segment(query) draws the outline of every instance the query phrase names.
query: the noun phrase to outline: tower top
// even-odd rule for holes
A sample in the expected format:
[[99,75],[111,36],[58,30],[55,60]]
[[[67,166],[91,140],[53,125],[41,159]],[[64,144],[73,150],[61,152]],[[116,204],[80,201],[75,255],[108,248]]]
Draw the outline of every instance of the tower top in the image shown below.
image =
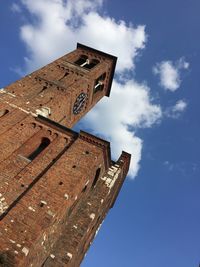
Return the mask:
[[23,110],[27,113],[31,114],[35,116],[41,115],[70,128],[82,118],[98,101],[105,96],[109,96],[115,69],[117,58],[114,56],[78,43],[75,50],[59,58],[38,70],[37,70],[18,81],[4,88],[0,93],[4,94],[2,100]]
[[90,47],[82,44],[81,43],[77,43],[77,49],[81,49],[88,50],[92,52],[100,55],[107,58],[111,59],[112,61],[111,71],[109,84],[107,90],[106,96],[108,96],[109,98],[110,94],[111,88],[114,75],[117,61],[117,57],[112,55],[96,49]]

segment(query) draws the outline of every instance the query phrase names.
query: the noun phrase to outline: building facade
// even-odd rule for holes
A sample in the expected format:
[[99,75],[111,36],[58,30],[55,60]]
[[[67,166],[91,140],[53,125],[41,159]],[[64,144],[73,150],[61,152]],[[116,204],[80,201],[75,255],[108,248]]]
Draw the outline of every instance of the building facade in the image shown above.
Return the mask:
[[0,90],[0,181],[0,266],[21,267],[60,267],[64,266],[73,267],[79,266],[89,246],[107,213],[114,203],[128,171],[130,160],[130,155],[124,151],[116,162],[111,160],[109,142],[85,132],[76,133],[70,129],[104,96],[109,96],[116,63],[116,57],[110,55],[83,45],[78,44],[76,50],[60,58],[16,82]]

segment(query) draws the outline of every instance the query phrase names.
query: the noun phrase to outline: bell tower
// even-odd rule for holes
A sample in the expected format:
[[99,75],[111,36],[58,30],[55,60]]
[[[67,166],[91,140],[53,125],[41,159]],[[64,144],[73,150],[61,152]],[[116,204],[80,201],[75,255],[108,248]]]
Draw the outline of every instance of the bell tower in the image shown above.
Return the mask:
[[113,206],[129,169],[131,155],[123,151],[116,163],[111,159],[110,144],[106,141],[83,131],[78,133],[69,129],[104,96],[109,96],[116,61],[115,57],[80,44],[78,44],[76,50],[60,58],[16,82],[0,90],[0,229],[0,267],[79,267],[85,254],[96,234],[107,213]]
[[30,74],[18,81],[6,87],[1,93],[5,93],[6,100],[12,105],[15,105],[29,113],[33,114],[34,116],[41,115],[70,128],[83,116],[104,96],[109,96],[117,58],[113,56],[94,49],[81,44],[77,44],[77,49],[34,72]]

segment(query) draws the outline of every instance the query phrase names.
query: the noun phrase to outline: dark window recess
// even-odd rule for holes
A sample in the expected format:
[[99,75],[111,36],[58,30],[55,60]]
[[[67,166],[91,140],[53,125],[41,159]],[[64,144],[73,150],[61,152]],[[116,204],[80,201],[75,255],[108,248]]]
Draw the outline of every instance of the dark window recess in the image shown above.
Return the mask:
[[93,59],[87,63],[89,63],[90,64],[86,64],[84,67],[88,69],[92,69],[93,68],[98,64],[99,64],[99,60]]
[[96,79],[94,87],[94,93],[99,92],[97,91],[102,91],[104,88],[104,81],[106,77],[106,73],[102,74],[99,78]]
[[50,140],[48,138],[44,137],[43,139],[42,137],[41,143],[39,145],[27,158],[31,161],[35,159],[50,143]]
[[9,113],[9,110],[5,109],[4,110],[0,110],[0,118],[4,116]]
[[74,63],[80,66],[81,67],[83,67],[87,69],[91,69],[95,67],[98,63],[99,64],[100,61],[96,59],[89,60],[87,56],[85,55],[81,55],[78,60],[77,59]]
[[84,55],[81,55],[78,60],[77,59],[74,63],[82,67],[85,65],[83,64],[87,64],[88,60],[88,57]]
[[101,168],[98,168],[96,171],[95,177],[92,184],[92,188],[94,188],[98,180],[100,174]]

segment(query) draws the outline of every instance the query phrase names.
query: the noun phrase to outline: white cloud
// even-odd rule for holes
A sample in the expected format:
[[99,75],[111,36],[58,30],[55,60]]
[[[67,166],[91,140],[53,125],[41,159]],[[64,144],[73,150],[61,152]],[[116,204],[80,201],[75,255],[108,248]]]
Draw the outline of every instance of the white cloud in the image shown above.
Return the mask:
[[180,58],[176,63],[174,63],[171,61],[163,61],[159,63],[155,64],[157,65],[153,67],[153,73],[160,76],[160,84],[164,89],[172,91],[172,92],[177,90],[180,87],[181,83],[181,79],[180,77],[182,68],[183,69],[188,69],[189,67],[189,63],[184,60],[184,58]]
[[177,102],[173,108],[173,111],[176,112],[182,112],[186,109],[187,105],[187,104],[184,100],[181,100],[177,101]]
[[38,20],[38,23],[24,25],[21,29],[21,39],[25,42],[30,53],[29,58],[26,58],[26,62],[28,70],[38,68],[41,64],[45,64],[69,51],[73,50],[77,42],[81,42],[98,49],[118,56],[117,72],[133,68],[134,66],[134,59],[138,54],[140,49],[144,48],[146,39],[145,31],[145,27],[142,25],[135,27],[131,25],[126,25],[125,21],[116,21],[112,18],[101,15],[95,11],[100,5],[102,1],[85,1],[81,0],[75,1],[68,1],[65,3],[61,0],[22,0],[23,3],[32,15],[36,16]]
[[[145,46],[146,39],[145,26],[141,25],[138,26],[128,25],[123,21],[118,21],[108,16],[103,16],[99,11],[102,7],[102,0],[80,0],[74,1],[70,0],[66,1],[58,0],[21,0],[21,2],[27,9],[34,18],[33,22],[22,26],[21,29],[21,37],[28,49],[28,56],[25,60],[26,64],[26,71],[31,71],[74,49],[77,41],[114,55],[118,56],[117,73],[126,77],[126,71],[135,69],[135,59]],[[152,104],[151,99],[152,99],[150,90],[146,85],[138,83],[133,80],[126,80],[122,83],[114,81],[111,96],[110,98],[104,98],[88,116],[84,119],[83,124],[92,129],[92,131],[105,137],[111,142],[113,154],[115,158],[120,154],[121,150],[125,150],[133,155],[131,163],[130,173],[133,177],[137,174],[141,157],[142,147],[143,142],[135,133],[137,128],[151,127],[155,123],[161,118],[162,113],[159,105]]]
[[[95,109],[86,116],[83,122],[95,132],[104,134],[108,140],[111,140],[111,147],[114,155],[119,155],[123,149],[133,155],[130,175],[135,176],[139,168],[139,164],[141,157],[142,145],[143,141],[135,135],[134,131],[138,128],[150,127],[160,119],[161,115],[161,108],[157,105],[153,105],[150,101],[150,90],[146,85],[140,84],[132,80],[130,80],[123,84],[114,81],[112,94],[110,98],[105,98],[97,105]],[[132,127],[132,131],[128,131],[128,127]]]
[[186,110],[187,106],[187,102],[184,100],[181,100],[177,101],[175,105],[171,107],[168,108],[165,113],[167,117],[176,118],[180,117],[181,114]]

